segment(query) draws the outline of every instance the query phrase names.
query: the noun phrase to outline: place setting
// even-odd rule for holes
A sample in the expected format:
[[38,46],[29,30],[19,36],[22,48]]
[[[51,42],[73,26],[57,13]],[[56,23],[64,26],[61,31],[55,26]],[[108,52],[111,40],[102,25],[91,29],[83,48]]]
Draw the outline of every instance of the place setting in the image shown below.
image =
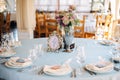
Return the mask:
[[18,57],[16,56],[14,57],[12,57],[8,59],[8,60],[4,62],[5,67],[8,68],[13,69],[17,69],[17,73],[18,72],[31,71],[35,66],[33,64],[33,60],[29,58]]
[[119,56],[120,50],[120,45],[114,45],[116,46],[112,46],[111,50],[109,52],[111,55],[111,60],[115,62],[119,62],[120,54]]
[[15,56],[14,58],[14,56],[7,60],[4,64],[7,68],[16,69],[17,69],[17,72],[28,72],[33,71],[39,68],[40,68],[40,66],[36,66],[35,63],[37,60],[39,56],[40,58],[43,54],[42,49],[42,45],[41,44],[37,44],[36,46],[35,44],[33,48],[29,50],[29,55],[27,57],[23,57]]
[[32,61],[29,59],[17,57],[11,57],[6,63],[5,61],[5,66],[11,68],[24,68],[32,65]]
[[[4,63],[3,64],[9,60],[9,59],[15,55],[16,55],[16,52],[14,48],[16,45],[18,46],[22,45],[21,44],[21,42],[19,41],[14,41],[13,38],[13,34],[11,33],[5,33],[7,34],[3,34],[1,38],[0,47],[0,63]],[[16,44],[14,44],[15,42]],[[18,45],[18,44],[19,44],[19,45]]]
[[13,36],[13,32],[5,34],[2,36],[2,42],[6,42],[6,44],[10,47],[14,48],[18,47],[22,45],[21,42],[22,41],[15,40]]
[[55,77],[60,76],[58,77],[63,76],[65,76],[71,74],[72,74],[73,70],[73,69],[70,65],[71,59],[66,60],[63,64],[55,64],[47,65],[47,64],[41,67],[42,68],[38,70],[38,75],[40,75],[44,74],[50,76],[57,76]]
[[3,34],[1,38],[0,45],[0,57],[11,57],[15,55],[16,53],[14,49],[14,47],[17,47],[21,45],[21,42],[19,41],[15,41],[13,38],[13,33],[5,33],[7,34]]
[[85,65],[85,68],[90,71],[96,73],[107,73],[111,71],[112,71],[114,66],[112,62],[102,62],[104,63],[99,63],[91,64],[93,63]]
[[0,48],[0,63],[3,63],[8,60],[8,59],[16,54],[16,51],[5,43],[6,42],[2,42]]
[[101,74],[108,73],[112,72],[114,68],[114,64],[111,62],[104,59],[100,56],[99,57],[99,61],[94,63],[89,63],[84,66],[84,68],[90,75],[94,75]]
[[10,57],[14,56],[16,53],[16,51],[8,45],[6,44],[8,43],[2,42],[0,48],[0,56],[1,58]]
[[96,43],[98,43],[105,46],[110,46],[115,44],[111,41],[109,40],[108,40],[100,40]]
[[95,75],[99,74],[108,73],[112,71],[113,71],[114,67],[114,64],[110,61],[107,60],[101,56],[98,56],[98,58],[97,62],[89,63],[85,63],[85,61],[87,58],[85,54],[85,50],[84,46],[81,47],[82,46],[77,47],[76,53],[77,52],[76,58],[79,65],[80,65],[79,68],[78,75],[80,75],[80,76],[85,74],[85,72],[87,72],[91,75]]
[[119,46],[116,46],[112,47],[112,48],[109,52],[111,55],[110,60],[114,65],[114,70],[116,71],[120,71],[120,53]]
[[45,65],[43,69],[43,72],[48,75],[55,76],[61,76],[66,75],[70,73],[71,73],[72,69],[70,66],[71,65]]
[[117,45],[113,47],[114,50],[120,52],[120,45]]
[[15,56],[17,57],[12,57],[6,61],[4,65],[8,68],[19,69],[21,69],[21,71],[25,68],[29,67],[33,65],[33,61],[36,59],[32,59],[36,56],[31,56],[31,54],[29,55],[30,57],[25,58],[19,57]]

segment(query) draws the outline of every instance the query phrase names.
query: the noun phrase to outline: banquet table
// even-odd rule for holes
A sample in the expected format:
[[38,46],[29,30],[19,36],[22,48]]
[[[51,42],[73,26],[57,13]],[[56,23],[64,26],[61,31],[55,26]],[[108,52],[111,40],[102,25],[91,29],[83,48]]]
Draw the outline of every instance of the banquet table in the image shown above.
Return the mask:
[[[39,75],[38,76],[38,72],[41,70],[38,68],[37,67],[41,67],[45,65],[54,65],[58,64],[60,65],[64,63],[68,60],[71,59],[70,66],[73,68],[79,69],[79,65],[76,61],[76,55],[77,53],[75,49],[70,53],[60,51],[58,52],[47,52],[47,38],[37,38],[39,39],[23,40],[21,42],[21,46],[14,48],[16,52],[17,53],[13,56],[16,56],[24,58],[28,57],[30,48],[31,49],[33,49],[34,46],[40,44],[42,45],[42,50],[43,55],[39,56],[39,58],[33,62],[32,66],[35,66],[33,67],[34,68],[30,67],[23,69],[25,71],[19,72],[19,69],[15,69],[6,67],[4,64],[0,64],[0,78],[2,78],[6,80],[119,80],[120,78],[120,72],[113,70],[109,72],[103,73],[97,73],[97,75],[90,75],[88,72],[84,71],[80,76],[78,73],[76,78],[71,78],[71,73],[65,75],[59,76],[57,76],[53,75],[53,76],[45,74]],[[98,41],[90,39],[79,38],[75,38],[74,40],[76,45],[79,46],[84,46],[85,50],[86,59],[84,65],[91,63],[95,63],[99,61],[98,57],[100,56],[105,59],[105,60],[110,61],[111,55],[109,52],[110,51],[112,47],[110,46],[105,46],[98,43]],[[36,69],[35,67],[36,66]]]

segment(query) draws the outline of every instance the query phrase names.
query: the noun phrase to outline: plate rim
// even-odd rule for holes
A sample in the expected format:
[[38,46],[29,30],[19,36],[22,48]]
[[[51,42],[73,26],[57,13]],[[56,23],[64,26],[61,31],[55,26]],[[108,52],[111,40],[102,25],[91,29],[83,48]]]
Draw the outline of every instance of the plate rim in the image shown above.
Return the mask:
[[28,67],[32,65],[32,63],[29,65],[20,67],[16,66],[17,67],[13,66],[11,66],[8,64],[8,60],[6,63],[5,61],[5,66],[9,68],[24,68]]
[[[16,51],[14,50],[10,50],[12,51],[6,54],[11,54],[9,55],[0,55],[0,57],[3,57],[1,58],[6,57],[11,57],[15,55],[16,53]],[[3,53],[2,53],[0,54],[5,54]]]
[[85,68],[90,71],[97,73],[105,73],[110,72],[114,69],[112,67],[111,70],[106,70],[108,71],[104,70],[106,71],[95,71],[88,68],[86,64],[85,67]]
[[72,72],[72,68],[70,66],[70,70],[67,72],[63,74],[58,74],[50,73],[46,71],[45,72],[43,68],[43,71],[44,73],[48,75],[55,76],[60,76],[67,75]]

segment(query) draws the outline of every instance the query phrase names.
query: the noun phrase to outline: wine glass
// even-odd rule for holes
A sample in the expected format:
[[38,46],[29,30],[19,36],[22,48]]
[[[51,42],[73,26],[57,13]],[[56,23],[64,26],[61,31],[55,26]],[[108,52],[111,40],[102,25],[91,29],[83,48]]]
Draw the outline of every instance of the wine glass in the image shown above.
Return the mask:
[[77,63],[80,65],[79,74],[82,74],[83,70],[83,64],[85,63],[85,59],[86,59],[84,47],[81,47],[79,46],[76,51],[77,51],[77,57],[76,55]]
[[43,51],[42,44],[37,44],[39,45],[35,45],[34,48],[36,50],[36,54],[39,56],[42,56],[43,55]]
[[32,60],[33,63],[37,58],[37,53],[35,49],[31,49],[29,52],[29,53],[28,59]]
[[95,35],[96,39],[99,40],[103,40],[104,35],[104,31],[102,27],[103,26],[99,26],[96,30]]

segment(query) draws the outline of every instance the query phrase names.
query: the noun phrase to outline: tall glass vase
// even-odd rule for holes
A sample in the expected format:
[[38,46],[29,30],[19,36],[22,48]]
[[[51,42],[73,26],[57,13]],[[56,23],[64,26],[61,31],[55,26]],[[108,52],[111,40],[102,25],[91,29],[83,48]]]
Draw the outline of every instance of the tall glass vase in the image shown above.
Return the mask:
[[63,37],[64,43],[64,50],[65,48],[64,52],[72,52],[71,47],[71,46],[74,42],[74,30],[73,26],[69,26],[68,28],[70,29],[67,31],[65,29],[65,33]]

